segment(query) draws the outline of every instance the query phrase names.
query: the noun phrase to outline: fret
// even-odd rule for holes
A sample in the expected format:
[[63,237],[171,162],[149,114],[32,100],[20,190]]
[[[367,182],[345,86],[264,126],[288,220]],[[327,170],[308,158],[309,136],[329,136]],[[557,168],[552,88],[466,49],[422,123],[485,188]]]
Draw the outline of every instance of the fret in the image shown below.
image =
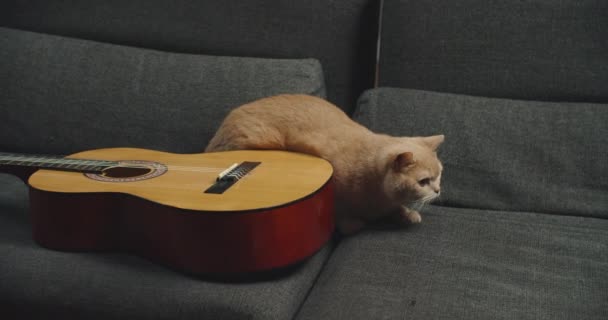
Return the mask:
[[32,167],[36,167],[41,166],[45,164],[47,160],[41,157],[37,157],[35,156],[28,159],[26,159],[23,161],[24,165],[26,165]]
[[82,166],[82,170],[85,171],[93,171],[92,169],[95,167],[89,164],[85,164]]
[[0,165],[20,166],[40,168],[82,172],[100,172],[109,167],[118,165],[118,162],[101,160],[85,159],[74,159],[57,156],[32,155],[4,153],[0,152]]
[[74,161],[66,161],[66,163],[65,168],[69,170],[74,169],[76,169],[78,165],[78,163]]
[[40,165],[44,165],[44,167],[49,168],[65,168],[65,160],[61,158],[50,159],[48,158]]
[[7,164],[16,165],[21,163],[23,159],[27,158],[25,157],[20,155],[16,155],[10,154],[0,153],[0,163]]
[[74,169],[77,171],[86,171],[85,169],[85,165],[83,163],[79,163],[75,165]]

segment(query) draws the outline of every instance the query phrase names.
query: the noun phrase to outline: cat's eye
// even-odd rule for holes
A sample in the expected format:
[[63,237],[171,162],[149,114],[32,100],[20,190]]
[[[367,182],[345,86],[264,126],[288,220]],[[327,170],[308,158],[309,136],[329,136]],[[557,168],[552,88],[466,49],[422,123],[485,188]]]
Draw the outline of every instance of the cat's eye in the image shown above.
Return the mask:
[[430,178],[426,178],[419,180],[418,183],[420,186],[426,186],[430,184],[431,180]]

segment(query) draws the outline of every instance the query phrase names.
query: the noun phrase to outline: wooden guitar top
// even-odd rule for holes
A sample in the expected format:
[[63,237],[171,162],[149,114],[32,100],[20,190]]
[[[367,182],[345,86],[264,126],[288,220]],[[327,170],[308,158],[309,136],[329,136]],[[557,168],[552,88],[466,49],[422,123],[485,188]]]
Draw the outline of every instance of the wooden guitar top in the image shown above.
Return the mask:
[[[286,205],[311,195],[325,185],[331,177],[333,170],[329,162],[312,156],[281,151],[235,151],[212,153],[188,154],[176,154],[143,149],[125,148],[112,148],[87,151],[68,156],[74,159],[92,159],[116,161],[126,161],[128,165],[147,167],[151,173],[138,177],[106,177],[98,175],[87,175],[77,172],[68,172],[42,169],[36,172],[29,178],[29,184],[34,188],[45,191],[68,193],[121,193],[128,194],[164,205],[182,209],[217,212],[228,212],[266,209]],[[222,194],[205,193],[205,190],[214,184],[219,174],[234,164],[248,161],[261,163]]]

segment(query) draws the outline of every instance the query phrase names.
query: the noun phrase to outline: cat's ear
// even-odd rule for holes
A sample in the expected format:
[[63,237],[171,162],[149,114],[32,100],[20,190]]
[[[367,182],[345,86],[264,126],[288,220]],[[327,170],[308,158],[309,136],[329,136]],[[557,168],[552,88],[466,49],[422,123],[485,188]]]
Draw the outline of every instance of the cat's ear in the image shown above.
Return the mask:
[[392,163],[394,171],[401,171],[403,167],[404,168],[409,166],[415,164],[415,161],[414,156],[412,152],[402,152],[404,153],[399,154],[393,159],[393,163]]
[[432,150],[435,151],[444,140],[444,135],[433,135],[435,136],[422,137],[421,140],[424,144]]

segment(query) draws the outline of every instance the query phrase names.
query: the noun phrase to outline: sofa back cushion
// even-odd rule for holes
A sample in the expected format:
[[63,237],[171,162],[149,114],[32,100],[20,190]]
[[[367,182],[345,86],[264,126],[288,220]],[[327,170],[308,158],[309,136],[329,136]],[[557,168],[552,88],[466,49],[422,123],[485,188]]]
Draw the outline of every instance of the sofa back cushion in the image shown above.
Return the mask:
[[272,58],[316,58],[322,63],[327,77],[328,99],[351,112],[358,96],[373,84],[374,74],[379,0],[305,0],[226,1],[206,0],[91,0],[87,1],[73,0],[52,1],[46,0],[2,0],[0,4],[0,26],[119,44],[174,52],[228,56],[242,56]]
[[447,135],[439,150],[439,156],[444,164],[441,204],[449,206],[518,211],[526,211],[591,216],[608,218],[608,105],[584,103],[558,103],[486,98],[403,89],[381,88],[367,91],[360,100],[355,116],[358,121],[375,131],[402,136],[432,135],[441,133]]
[[567,101],[608,102],[608,22],[606,18],[608,7],[605,1],[581,0],[548,1],[544,0],[514,1],[490,0],[440,0],[432,1],[410,0],[385,0],[383,7],[379,80],[380,86],[398,87],[484,96],[547,101]]
[[281,93],[304,93],[324,96],[325,92],[322,70],[319,61],[312,59],[274,59],[223,57],[163,52],[35,33],[0,27],[0,107],[2,114],[0,118],[0,151],[64,154],[95,148],[128,146],[179,152],[201,152],[230,109],[255,99]]

